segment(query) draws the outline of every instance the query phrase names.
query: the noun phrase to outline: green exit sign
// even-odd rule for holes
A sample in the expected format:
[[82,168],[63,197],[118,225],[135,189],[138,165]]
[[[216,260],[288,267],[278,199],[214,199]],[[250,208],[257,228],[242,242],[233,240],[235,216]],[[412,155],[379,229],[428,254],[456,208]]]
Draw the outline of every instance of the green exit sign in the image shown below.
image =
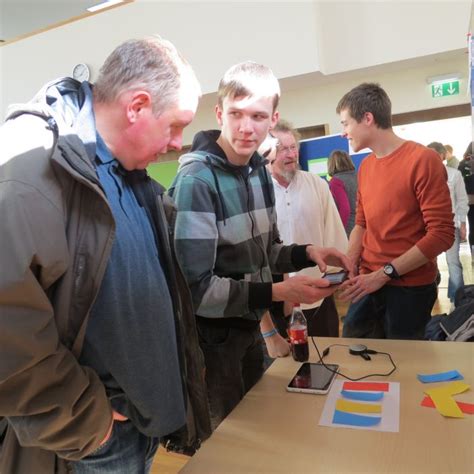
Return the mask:
[[432,84],[431,89],[433,98],[439,97],[450,96],[459,94],[459,81],[458,80],[454,81],[436,84]]

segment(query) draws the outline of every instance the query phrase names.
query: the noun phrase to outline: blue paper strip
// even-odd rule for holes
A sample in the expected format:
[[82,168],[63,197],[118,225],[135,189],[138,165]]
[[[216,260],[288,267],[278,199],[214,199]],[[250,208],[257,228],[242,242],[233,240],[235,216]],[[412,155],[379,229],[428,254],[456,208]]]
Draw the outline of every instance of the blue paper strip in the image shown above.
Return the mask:
[[333,420],[333,424],[341,424],[355,426],[363,426],[367,427],[370,426],[374,426],[380,423],[382,417],[374,417],[354,414],[335,410]]
[[418,373],[417,377],[422,383],[426,383],[439,382],[448,381],[463,380],[464,378],[457,370],[453,370],[447,372],[431,374],[427,374],[423,375]]
[[384,392],[366,392],[352,391],[342,390],[341,395],[345,398],[353,400],[370,401],[376,401],[381,400],[384,396]]

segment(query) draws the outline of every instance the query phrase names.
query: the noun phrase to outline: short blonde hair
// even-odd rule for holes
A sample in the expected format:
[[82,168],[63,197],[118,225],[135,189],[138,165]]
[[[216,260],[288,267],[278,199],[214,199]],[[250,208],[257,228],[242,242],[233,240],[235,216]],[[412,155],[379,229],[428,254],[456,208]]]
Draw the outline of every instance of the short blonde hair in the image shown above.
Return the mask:
[[228,97],[232,99],[243,97],[261,96],[264,97],[268,96],[273,98],[273,111],[275,111],[278,105],[280,96],[280,87],[278,81],[270,68],[266,66],[250,61],[246,61],[235,65],[228,69],[219,84],[217,93],[218,101],[218,106],[222,108],[224,98]]

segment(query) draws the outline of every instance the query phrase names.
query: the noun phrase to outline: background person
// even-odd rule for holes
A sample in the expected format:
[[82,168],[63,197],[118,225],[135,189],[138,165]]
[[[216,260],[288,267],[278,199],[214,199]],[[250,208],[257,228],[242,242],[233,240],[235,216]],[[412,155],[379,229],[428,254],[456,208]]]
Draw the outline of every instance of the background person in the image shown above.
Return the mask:
[[[466,238],[466,218],[468,211],[468,200],[462,176],[459,170],[453,168],[446,165],[446,169],[448,178],[448,184],[454,216],[455,234],[455,239],[452,246],[445,254],[448,267],[449,279],[447,293],[452,305],[452,309],[454,308],[455,292],[460,288],[464,286],[463,270],[459,254],[460,246],[460,242]],[[447,156],[446,148],[439,142],[432,142],[426,146],[437,152],[442,161],[445,161]]]
[[446,150],[446,166],[457,170],[459,166],[460,161],[453,155],[453,149],[451,145],[445,143],[444,147]]
[[474,162],[473,141],[467,147],[463,155],[463,159],[460,163],[458,168],[464,179],[465,186],[468,197],[468,202],[469,206],[468,217],[469,231],[468,238],[471,254],[472,263],[474,264]]
[[[275,194],[278,225],[283,243],[295,242],[299,244],[308,243],[323,247],[331,246],[336,248],[342,253],[347,252],[347,238],[337,209],[326,181],[319,176],[299,169],[299,134],[288,121],[280,119],[272,130],[272,135],[278,139],[276,154],[271,170]],[[316,336],[339,337],[339,318],[333,296],[331,295],[321,300],[301,305],[308,324],[308,335]],[[321,277],[320,269],[312,267],[299,270],[298,274],[317,278]]]
[[357,175],[354,164],[348,153],[343,150],[334,150],[330,155],[328,161],[328,174],[332,178],[329,182],[329,186],[348,237],[349,237],[352,230],[355,224],[356,202],[357,194]]

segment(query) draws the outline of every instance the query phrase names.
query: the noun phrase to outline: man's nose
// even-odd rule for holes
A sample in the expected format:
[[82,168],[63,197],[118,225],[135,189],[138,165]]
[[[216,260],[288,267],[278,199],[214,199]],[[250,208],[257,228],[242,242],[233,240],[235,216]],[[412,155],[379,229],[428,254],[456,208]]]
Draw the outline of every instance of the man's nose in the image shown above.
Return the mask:
[[252,121],[250,117],[247,117],[245,116],[241,118],[240,125],[240,131],[243,132],[251,132],[252,130]]
[[176,134],[171,138],[171,139],[168,146],[169,150],[171,148],[177,151],[180,151],[182,148],[182,144],[183,134],[184,133],[180,132]]

